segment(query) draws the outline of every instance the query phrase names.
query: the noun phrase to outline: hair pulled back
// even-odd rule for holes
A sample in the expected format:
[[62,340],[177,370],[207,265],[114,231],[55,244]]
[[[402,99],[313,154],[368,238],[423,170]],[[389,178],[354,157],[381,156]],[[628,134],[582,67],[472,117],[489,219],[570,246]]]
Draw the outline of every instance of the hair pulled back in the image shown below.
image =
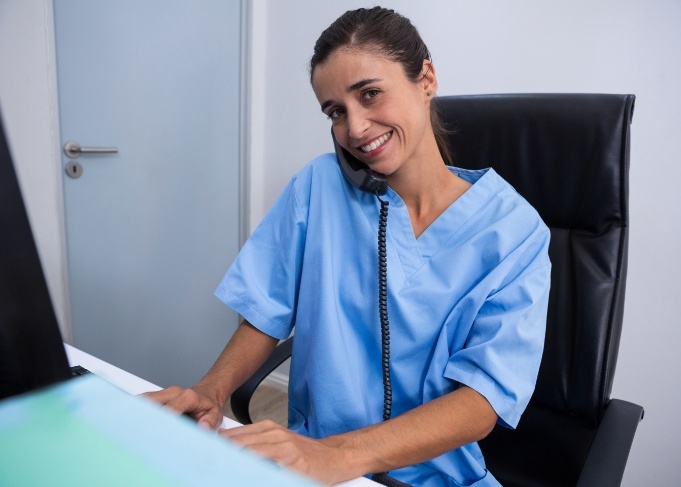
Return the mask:
[[[408,79],[417,83],[423,76],[423,60],[431,60],[430,53],[417,30],[409,20],[393,10],[379,7],[363,8],[347,11],[331,24],[320,36],[314,46],[314,52],[310,62],[310,79],[312,80],[315,68],[326,61],[329,56],[339,48],[361,48],[376,51],[401,64]],[[451,164],[451,155],[446,142],[447,131],[434,106],[431,103],[430,118],[432,127],[440,153],[447,164]]]

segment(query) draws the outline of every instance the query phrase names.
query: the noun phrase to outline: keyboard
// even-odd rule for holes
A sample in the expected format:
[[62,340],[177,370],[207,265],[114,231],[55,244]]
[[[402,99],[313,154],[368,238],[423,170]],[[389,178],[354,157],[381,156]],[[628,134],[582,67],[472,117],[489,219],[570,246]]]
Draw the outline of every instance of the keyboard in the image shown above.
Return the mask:
[[91,373],[90,371],[81,366],[77,365],[75,366],[71,366],[70,368],[72,377],[76,377]]

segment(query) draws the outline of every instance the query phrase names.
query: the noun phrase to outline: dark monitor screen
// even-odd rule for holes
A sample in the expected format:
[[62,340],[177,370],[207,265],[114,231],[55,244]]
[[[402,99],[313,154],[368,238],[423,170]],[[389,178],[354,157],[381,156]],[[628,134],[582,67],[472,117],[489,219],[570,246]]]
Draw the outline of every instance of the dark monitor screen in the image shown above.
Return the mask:
[[25,392],[69,378],[71,374],[61,336],[24,203],[0,114],[0,399]]

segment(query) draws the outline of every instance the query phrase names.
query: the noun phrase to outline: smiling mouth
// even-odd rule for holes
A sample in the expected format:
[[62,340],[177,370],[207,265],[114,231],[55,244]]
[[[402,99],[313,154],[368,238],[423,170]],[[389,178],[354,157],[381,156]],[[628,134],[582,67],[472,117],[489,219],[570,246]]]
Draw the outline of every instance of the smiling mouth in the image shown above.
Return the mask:
[[389,140],[392,136],[392,132],[390,132],[380,137],[371,143],[360,147],[361,150],[365,153],[371,152],[379,147]]

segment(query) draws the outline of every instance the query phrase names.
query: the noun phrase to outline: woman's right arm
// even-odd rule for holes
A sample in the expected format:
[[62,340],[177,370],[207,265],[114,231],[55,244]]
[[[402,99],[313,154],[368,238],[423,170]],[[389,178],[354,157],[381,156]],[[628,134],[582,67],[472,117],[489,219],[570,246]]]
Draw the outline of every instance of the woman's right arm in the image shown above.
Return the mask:
[[265,362],[276,346],[279,340],[260,331],[244,319],[208,373],[190,389],[174,386],[160,391],[144,394],[150,399],[178,412],[191,415],[202,425],[215,429],[221,424],[223,416],[223,408],[231,393],[247,380]]

